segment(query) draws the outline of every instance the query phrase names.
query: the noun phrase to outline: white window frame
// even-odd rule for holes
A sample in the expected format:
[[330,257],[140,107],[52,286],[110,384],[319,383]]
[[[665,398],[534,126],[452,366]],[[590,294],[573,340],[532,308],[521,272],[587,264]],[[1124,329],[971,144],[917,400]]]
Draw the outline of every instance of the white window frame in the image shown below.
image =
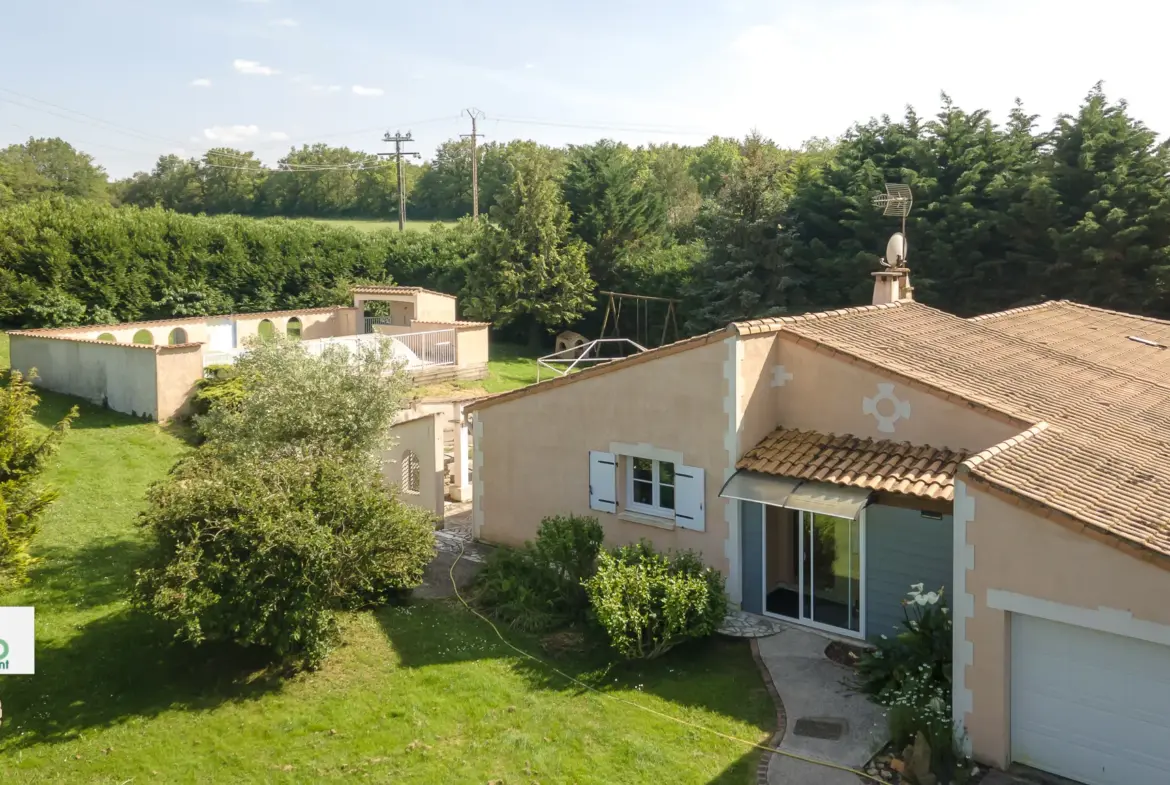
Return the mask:
[[[675,509],[660,507],[660,495],[662,484],[660,478],[660,465],[664,462],[656,458],[639,458],[652,461],[652,474],[653,504],[649,505],[639,503],[634,501],[634,461],[640,457],[625,455],[624,457],[626,465],[626,488],[625,507],[628,511],[671,520],[675,520]],[[677,473],[678,464],[672,461],[664,461],[672,463]],[[676,483],[672,483],[667,486],[676,489]],[[677,506],[677,489],[675,502]]]

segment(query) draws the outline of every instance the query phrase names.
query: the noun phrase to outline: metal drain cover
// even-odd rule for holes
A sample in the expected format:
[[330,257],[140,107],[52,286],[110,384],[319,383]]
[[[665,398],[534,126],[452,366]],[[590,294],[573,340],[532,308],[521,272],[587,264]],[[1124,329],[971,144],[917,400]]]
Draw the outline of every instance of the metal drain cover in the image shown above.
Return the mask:
[[793,731],[794,735],[829,740],[839,739],[845,732],[847,725],[846,719],[840,718],[817,718],[806,717],[797,719]]

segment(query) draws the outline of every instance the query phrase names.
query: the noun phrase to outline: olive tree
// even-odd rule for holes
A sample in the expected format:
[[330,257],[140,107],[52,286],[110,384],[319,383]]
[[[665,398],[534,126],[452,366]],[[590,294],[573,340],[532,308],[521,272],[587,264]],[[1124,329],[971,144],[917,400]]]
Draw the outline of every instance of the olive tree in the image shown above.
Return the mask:
[[407,383],[386,344],[353,351],[334,346],[314,357],[300,344],[279,340],[254,344],[237,365],[242,393],[196,419],[204,444],[177,465],[166,480],[151,488],[142,522],[154,542],[153,558],[139,574],[133,595],[136,606],[175,625],[177,636],[194,644],[220,639],[269,651],[275,661],[297,667],[315,667],[337,641],[336,611],[383,601],[391,594],[417,586],[434,550],[434,521],[428,512],[403,504],[383,481],[379,459]]

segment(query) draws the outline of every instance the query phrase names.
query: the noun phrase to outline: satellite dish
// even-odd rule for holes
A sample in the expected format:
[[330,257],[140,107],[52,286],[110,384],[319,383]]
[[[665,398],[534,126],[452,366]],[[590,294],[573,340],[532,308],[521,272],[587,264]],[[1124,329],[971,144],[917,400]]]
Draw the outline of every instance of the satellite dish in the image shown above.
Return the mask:
[[897,232],[890,239],[887,244],[886,256],[882,263],[888,267],[904,267],[907,257],[908,244],[904,234]]

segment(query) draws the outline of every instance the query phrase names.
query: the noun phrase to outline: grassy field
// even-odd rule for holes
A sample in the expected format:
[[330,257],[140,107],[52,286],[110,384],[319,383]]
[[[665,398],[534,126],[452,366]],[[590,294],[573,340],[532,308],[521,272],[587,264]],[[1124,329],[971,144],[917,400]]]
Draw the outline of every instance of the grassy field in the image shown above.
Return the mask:
[[[421,601],[345,616],[343,644],[318,672],[281,680],[256,667],[239,651],[174,644],[167,628],[130,610],[125,598],[145,545],[134,522],[148,484],[161,478],[187,447],[165,428],[82,404],[82,414],[46,477],[62,491],[35,546],[38,562],[26,587],[0,596],[0,605],[34,605],[37,610],[37,676],[0,676],[0,749],[5,783],[306,782],[353,780],[404,783],[750,783],[758,756],[752,749],[578,689],[504,647],[488,626],[451,601]],[[604,648],[559,655],[555,664],[611,694],[740,738],[759,740],[766,736],[773,709],[744,642],[713,640],[675,651],[650,664],[613,663]],[[75,401],[46,393],[37,418],[48,427]],[[498,359],[497,378],[502,385],[527,377],[522,360]],[[509,634],[525,650],[540,652],[538,640]]]
[[[349,227],[369,232],[391,229],[398,230],[397,220],[345,219],[313,219],[319,222],[338,227]],[[405,225],[406,230],[419,231],[426,231],[436,224],[454,225],[453,222],[426,220],[406,220]]]
[[481,384],[487,393],[503,392],[532,384],[537,381],[537,368],[536,359],[528,348],[507,344],[491,344],[490,349],[490,357],[488,365],[489,375]]

